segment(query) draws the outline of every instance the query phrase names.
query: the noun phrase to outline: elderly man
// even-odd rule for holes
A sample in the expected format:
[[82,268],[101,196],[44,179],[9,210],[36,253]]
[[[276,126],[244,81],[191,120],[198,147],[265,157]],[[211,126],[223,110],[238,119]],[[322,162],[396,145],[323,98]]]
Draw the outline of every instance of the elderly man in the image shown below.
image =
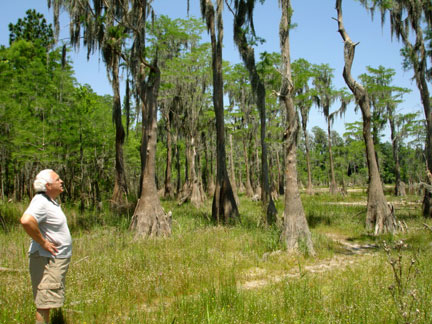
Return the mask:
[[37,309],[36,314],[36,323],[49,323],[50,309],[62,307],[64,302],[64,292],[65,278],[69,265],[72,252],[72,240],[65,215],[56,199],[63,191],[63,182],[53,170],[47,169],[42,171],[37,175],[33,185],[36,193],[27,209],[24,213],[20,220],[24,229],[32,239],[29,250],[29,265],[35,304]]

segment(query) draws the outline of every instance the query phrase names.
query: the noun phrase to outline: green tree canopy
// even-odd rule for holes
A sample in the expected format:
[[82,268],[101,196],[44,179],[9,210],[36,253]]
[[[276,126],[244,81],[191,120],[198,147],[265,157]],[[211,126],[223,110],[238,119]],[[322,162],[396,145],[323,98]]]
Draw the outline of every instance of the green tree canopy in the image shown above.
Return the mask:
[[35,43],[37,43],[47,49],[50,49],[54,42],[54,35],[52,25],[47,23],[46,19],[44,18],[43,14],[39,13],[34,9],[30,9],[26,11],[27,16],[23,19],[19,18],[16,24],[9,23],[9,32],[10,30],[9,40],[10,46],[14,42],[21,39],[29,41]]

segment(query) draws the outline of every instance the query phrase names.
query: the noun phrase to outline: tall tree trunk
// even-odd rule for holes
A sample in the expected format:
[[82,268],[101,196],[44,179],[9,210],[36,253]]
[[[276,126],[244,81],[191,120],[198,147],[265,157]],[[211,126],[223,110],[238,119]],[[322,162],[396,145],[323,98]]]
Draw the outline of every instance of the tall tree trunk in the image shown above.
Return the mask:
[[216,0],[217,4],[216,13],[211,0],[201,0],[201,10],[207,22],[207,28],[210,33],[212,52],[213,90],[213,99],[216,121],[216,129],[217,167],[215,191],[212,206],[212,218],[217,222],[229,223],[239,216],[238,210],[227,171],[226,164],[224,117],[223,92],[222,64],[223,26],[222,16],[223,0]]
[[214,153],[212,149],[210,149],[210,164],[209,162],[210,168],[209,174],[208,181],[209,179],[208,185],[208,189],[207,189],[209,194],[214,195],[215,190],[214,171]]
[[170,133],[168,131],[167,136],[167,148],[166,167],[165,171],[164,192],[164,197],[167,198],[173,198],[174,194],[172,184],[172,158],[173,154],[172,143],[172,137]]
[[93,196],[93,205],[97,207],[98,209],[100,208],[101,198],[99,185],[99,181],[101,177],[102,172],[100,167],[97,161],[98,156],[97,155],[97,151],[95,147],[94,152],[94,160],[93,162],[94,174],[97,175],[92,177],[93,185],[94,190],[92,190]]
[[303,132],[304,130],[305,142],[306,157],[307,167],[308,181],[307,188],[307,192],[308,194],[312,194],[312,175],[310,158],[309,139],[309,137],[307,133],[307,128],[304,127]]
[[234,21],[234,40],[238,48],[244,64],[248,71],[254,97],[259,111],[261,131],[260,130],[261,142],[261,198],[263,206],[266,210],[266,220],[268,224],[274,224],[276,220],[277,211],[270,193],[268,159],[266,137],[266,105],[265,100],[266,92],[264,84],[259,75],[256,69],[254,51],[253,47],[249,45],[245,31],[246,16],[248,11],[248,4],[244,1],[239,1],[236,10]]
[[[432,18],[430,1],[397,1],[393,3],[389,2],[379,3],[382,21],[384,21],[384,11],[388,11],[390,15],[391,29],[391,33],[396,35],[401,40],[405,46],[406,59],[412,64],[414,75],[420,94],[426,121],[426,142],[425,140],[426,156],[427,180],[431,185],[429,175],[432,175],[432,123],[431,100],[429,92],[427,78],[428,74],[427,65],[427,61],[428,55],[432,63],[432,57],[428,52],[424,42],[429,40],[424,34],[425,22],[426,24],[426,31],[430,31],[432,23]],[[425,190],[423,204],[423,215],[426,217],[432,217],[432,194],[429,190]],[[363,0],[359,1],[367,8],[370,1]],[[372,14],[375,7],[372,7]]]
[[336,0],[336,8],[338,15],[338,24],[339,32],[344,42],[344,58],[345,64],[343,74],[344,80],[354,95],[358,104],[361,108],[363,120],[363,135],[366,147],[366,154],[368,166],[369,176],[368,196],[366,222],[366,228],[373,231],[375,235],[387,232],[395,232],[397,229],[397,223],[393,212],[388,206],[383,190],[382,184],[379,173],[371,131],[371,120],[370,101],[367,93],[363,86],[354,80],[351,74],[351,70],[354,58],[356,44],[353,43],[346,31],[343,24],[342,9],[342,0]]
[[196,171],[197,175],[196,176],[197,180],[197,184],[199,191],[199,198],[201,201],[202,202],[206,201],[207,198],[206,191],[205,191],[202,179],[203,179],[202,172],[202,168],[201,157],[199,153],[199,152],[203,150],[199,150],[195,153],[196,157]]
[[204,165],[204,169],[202,173],[202,182],[204,187],[204,191],[208,193],[209,185],[209,165],[208,148],[206,135],[204,131],[201,134],[201,143],[203,144],[204,154],[204,161],[205,159]]
[[394,118],[392,114],[393,109],[392,108],[388,106],[387,111],[389,115],[390,131],[391,131],[390,136],[391,134],[392,148],[393,157],[395,164],[394,170],[395,174],[395,196],[406,196],[405,191],[402,187],[400,170],[399,151],[399,143],[398,138],[396,135]]
[[116,131],[115,150],[116,148],[115,165],[115,181],[113,193],[111,200],[111,206],[114,208],[123,208],[127,203],[127,186],[123,154],[123,146],[125,138],[125,131],[122,123],[121,104],[119,85],[119,59],[117,55],[113,60],[113,65],[109,68],[111,71],[111,76],[110,81],[113,91],[113,120],[115,124]]
[[292,96],[293,94],[293,87],[291,71],[289,35],[289,31],[291,27],[291,18],[292,10],[290,0],[280,0],[282,13],[279,31],[283,70],[282,71],[282,87],[279,95],[280,99],[286,110],[287,116],[287,127],[285,135],[286,148],[285,179],[285,205],[282,238],[286,245],[288,250],[299,250],[299,243],[303,243],[311,255],[315,254],[308,225],[302,204],[299,191],[297,179],[297,162],[296,157],[297,143],[297,139],[299,128],[298,117],[295,110]]
[[170,109],[167,115],[166,122],[167,150],[166,167],[165,171],[164,192],[164,197],[173,199],[174,195],[171,177],[172,179],[172,156],[173,156],[171,127],[172,115],[172,110]]
[[178,136],[176,136],[176,140],[175,151],[176,161],[175,165],[177,172],[176,191],[177,196],[180,192],[181,190],[181,172],[180,153],[180,145],[179,145],[177,140]]
[[250,175],[250,170],[249,161],[247,144],[245,139],[243,137],[243,149],[245,168],[245,174],[246,180],[245,178],[246,196],[248,197],[252,197],[253,195],[253,189],[251,184]]
[[[432,115],[429,107],[425,107],[427,106],[423,103],[427,101],[424,100],[422,94],[422,99],[425,113],[426,117],[426,151],[427,173],[428,175],[432,173]],[[432,193],[428,190],[424,189],[423,207],[423,216],[427,218],[432,218]],[[430,177],[426,177],[430,185],[431,184]]]
[[[302,127],[305,143],[305,150],[307,169],[308,182],[307,183],[307,194],[312,194],[312,174],[310,158],[309,137],[307,129],[308,119],[310,109],[311,105],[302,104],[299,108],[300,108],[301,125]],[[307,86],[306,88],[308,92],[309,91],[309,87]],[[303,90],[299,93],[303,94]]]
[[[371,134],[374,147],[379,149],[379,131],[375,124],[377,123],[371,123],[371,130],[372,130]],[[375,157],[377,164],[378,168],[378,172],[379,172],[380,164],[378,153],[376,149],[375,150]],[[377,120],[377,119],[372,112],[371,116],[371,120]]]
[[199,208],[205,200],[205,195],[203,195],[203,191],[201,189],[201,182],[197,174],[197,170],[196,161],[197,157],[195,139],[190,133],[187,139],[186,150],[187,177],[181,196],[179,203],[181,204],[189,200],[195,207]]
[[190,179],[189,176],[190,172],[189,171],[190,163],[190,159],[187,158],[189,153],[188,152],[188,148],[186,144],[185,151],[185,155],[186,157],[184,161],[184,182],[180,192],[179,193],[180,196],[184,196],[184,194],[186,191],[187,190]]
[[278,177],[277,190],[278,194],[284,194],[284,179],[283,175],[281,171],[281,163],[279,153],[279,147],[276,151],[276,161],[277,165]]
[[[432,113],[430,104],[431,100],[429,92],[427,80],[426,81],[425,61],[424,46],[422,53],[423,58],[419,64],[418,61],[414,62],[414,72],[417,85],[421,95],[421,99],[423,106],[425,115],[426,123],[426,152],[427,170],[428,174],[432,174]],[[432,193],[426,189],[425,191],[423,203],[423,214],[425,217],[432,218]]]
[[243,180],[243,174],[241,168],[237,168],[237,177],[239,186],[238,187],[238,193],[241,194],[245,193],[245,186]]
[[144,78],[144,65],[141,66],[139,88],[142,105],[142,138],[141,149],[142,171],[141,194],[131,221],[131,229],[135,231],[137,237],[156,236],[166,236],[171,234],[171,219],[169,214],[165,214],[160,202],[157,192],[155,177],[155,166],[157,134],[157,100],[160,83],[160,71],[155,60],[150,69],[150,74],[147,81]]
[[[275,173],[274,166],[274,162],[279,163],[275,161],[276,159],[277,153],[273,155],[274,154],[270,153],[269,164],[269,181],[271,196],[274,201],[278,199],[278,188],[279,186],[278,181],[280,178],[280,174],[277,173],[281,170],[276,170],[276,172]],[[275,179],[277,178],[278,180]]]
[[79,120],[79,127],[80,147],[80,177],[81,181],[80,186],[80,212],[83,213],[85,208],[85,199],[84,195],[85,190],[84,181],[85,176],[84,175],[84,153],[83,146],[82,129],[81,120]]
[[337,190],[337,187],[335,177],[334,164],[332,151],[331,134],[331,125],[330,120],[327,120],[328,132],[328,147],[329,153],[330,173],[330,184],[329,188],[330,194],[335,194]]
[[197,169],[196,162],[198,158],[197,157],[196,146],[194,137],[192,137],[191,142],[191,156],[190,171],[191,193],[190,201],[196,208],[200,207],[205,200],[205,195],[204,197],[203,192],[201,189],[202,185],[200,180],[198,176],[197,175]]
[[[255,150],[254,164],[255,162],[255,172],[252,173],[256,175],[261,173],[260,165],[259,160],[260,162],[259,156],[259,152],[258,141],[257,138],[254,144]],[[262,193],[261,186],[259,179],[258,180],[256,176],[254,177],[254,181],[255,195],[258,195],[260,198],[261,196],[261,191]]]
[[237,185],[236,183],[235,170],[233,152],[233,143],[232,134],[229,134],[230,152],[229,160],[230,164],[230,182],[231,182],[235,200],[236,200],[236,203],[239,204],[238,193]]

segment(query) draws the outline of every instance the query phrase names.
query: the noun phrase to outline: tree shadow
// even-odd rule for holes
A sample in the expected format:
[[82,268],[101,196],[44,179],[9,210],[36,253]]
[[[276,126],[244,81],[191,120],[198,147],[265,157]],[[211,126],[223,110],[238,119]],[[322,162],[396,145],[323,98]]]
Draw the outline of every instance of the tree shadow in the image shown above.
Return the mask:
[[314,228],[320,224],[323,224],[329,226],[332,224],[332,220],[331,217],[324,215],[320,215],[310,214],[308,215],[307,216],[307,221],[310,228]]
[[51,316],[51,324],[67,324],[67,322],[63,314],[62,309],[54,309]]
[[376,237],[372,235],[368,234],[359,234],[361,235],[348,237],[342,239],[338,239],[334,240],[340,245],[341,250],[337,251],[342,254],[349,255],[360,255],[373,253],[377,252],[381,250],[381,245],[376,241]]

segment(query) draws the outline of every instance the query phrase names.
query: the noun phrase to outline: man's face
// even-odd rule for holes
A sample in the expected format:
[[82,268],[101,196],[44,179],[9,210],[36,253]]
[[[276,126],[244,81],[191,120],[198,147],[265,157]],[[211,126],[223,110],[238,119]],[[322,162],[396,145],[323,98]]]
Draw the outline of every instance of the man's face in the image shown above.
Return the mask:
[[63,186],[63,182],[60,178],[58,174],[54,172],[52,172],[51,175],[51,179],[52,179],[51,183],[47,183],[46,186],[46,193],[51,196],[53,197],[57,197],[58,195],[64,191]]

